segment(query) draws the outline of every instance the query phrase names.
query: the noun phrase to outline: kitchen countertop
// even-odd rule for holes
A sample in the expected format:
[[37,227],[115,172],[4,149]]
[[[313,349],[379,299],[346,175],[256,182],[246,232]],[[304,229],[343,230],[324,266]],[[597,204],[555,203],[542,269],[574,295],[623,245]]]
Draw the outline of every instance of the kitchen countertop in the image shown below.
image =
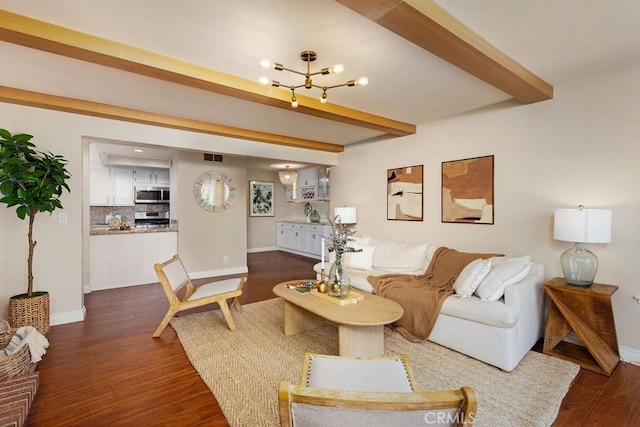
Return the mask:
[[304,220],[277,220],[277,222],[288,223],[298,224],[309,225],[330,225],[330,223],[328,222],[323,221],[319,222],[308,222]]
[[106,226],[92,226],[90,231],[90,235],[103,235],[126,234],[146,233],[169,232],[177,232],[179,226],[175,225],[168,227],[144,228],[139,228],[133,227],[127,230],[111,230]]

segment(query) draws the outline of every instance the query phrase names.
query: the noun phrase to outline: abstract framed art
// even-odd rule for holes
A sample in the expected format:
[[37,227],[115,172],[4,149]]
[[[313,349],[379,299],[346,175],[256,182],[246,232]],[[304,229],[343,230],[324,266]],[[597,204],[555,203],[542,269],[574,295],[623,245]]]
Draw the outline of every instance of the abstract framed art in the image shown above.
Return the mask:
[[423,221],[423,165],[412,166],[392,169],[388,169],[387,174],[387,220],[393,220],[418,221]]
[[494,155],[487,156],[442,162],[442,223],[450,223],[494,224]]
[[250,216],[255,217],[274,216],[274,182],[250,181]]

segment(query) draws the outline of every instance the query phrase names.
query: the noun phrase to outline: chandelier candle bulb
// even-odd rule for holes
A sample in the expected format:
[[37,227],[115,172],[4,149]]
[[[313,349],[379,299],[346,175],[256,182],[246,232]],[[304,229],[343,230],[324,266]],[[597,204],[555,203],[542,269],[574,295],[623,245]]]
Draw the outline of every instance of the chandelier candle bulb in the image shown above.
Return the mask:
[[259,77],[259,82],[263,85],[267,85],[271,84],[271,86],[287,88],[291,90],[291,106],[296,109],[299,105],[295,95],[295,90],[302,88],[308,89],[317,88],[323,91],[320,101],[324,105],[327,101],[327,90],[342,87],[366,86],[369,83],[367,77],[362,77],[357,80],[350,80],[345,83],[330,85],[318,85],[313,82],[312,76],[322,76],[330,74],[339,74],[344,70],[344,66],[340,63],[336,64],[330,68],[326,67],[312,73],[310,63],[317,59],[317,53],[308,49],[300,53],[300,59],[306,63],[306,72],[297,71],[286,67],[281,64],[264,59],[260,61],[260,66],[264,69],[272,68],[278,71],[287,71],[304,77],[303,83],[296,85],[286,85],[274,80],[271,80],[265,76]]

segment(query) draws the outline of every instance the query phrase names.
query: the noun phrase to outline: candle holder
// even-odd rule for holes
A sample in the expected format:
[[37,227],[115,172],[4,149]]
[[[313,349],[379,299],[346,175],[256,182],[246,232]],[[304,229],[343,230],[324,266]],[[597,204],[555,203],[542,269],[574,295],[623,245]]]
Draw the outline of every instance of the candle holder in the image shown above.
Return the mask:
[[325,272],[324,268],[322,268],[320,274],[320,279],[317,283],[317,288],[318,292],[323,293],[327,293],[328,291],[328,285],[326,279]]

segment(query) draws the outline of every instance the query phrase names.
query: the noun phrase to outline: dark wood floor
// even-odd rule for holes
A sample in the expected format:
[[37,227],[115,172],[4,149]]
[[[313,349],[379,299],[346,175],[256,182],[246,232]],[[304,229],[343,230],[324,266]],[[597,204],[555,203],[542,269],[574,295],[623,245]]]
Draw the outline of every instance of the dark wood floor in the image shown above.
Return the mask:
[[[172,328],[168,326],[158,340],[150,337],[168,308],[159,284],[140,286],[95,292],[86,296],[86,321],[52,327],[47,335],[52,346],[38,367],[40,374],[40,387],[26,425],[31,426],[228,426],[215,399],[190,364]],[[611,377],[581,370],[564,401],[554,426],[631,426],[640,424],[640,367],[621,363]],[[273,298],[272,287],[281,281],[311,277],[313,260],[280,252],[248,254],[249,278],[241,299],[244,304]]]

